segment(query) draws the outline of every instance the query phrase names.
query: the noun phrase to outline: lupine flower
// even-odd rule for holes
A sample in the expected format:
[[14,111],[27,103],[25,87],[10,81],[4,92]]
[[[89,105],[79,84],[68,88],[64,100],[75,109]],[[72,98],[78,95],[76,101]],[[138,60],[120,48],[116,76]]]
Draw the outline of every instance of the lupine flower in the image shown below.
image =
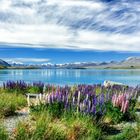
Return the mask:
[[97,97],[95,95],[93,98],[93,105],[95,105],[96,107],[97,103]]
[[[42,92],[47,92],[47,94],[43,97],[45,100],[46,104],[51,104],[56,102],[65,104],[64,105],[64,108],[65,110],[70,109],[76,110],[76,109],[81,112],[94,115],[99,112],[101,113],[105,112],[106,108],[105,107],[105,102],[112,101],[113,106],[116,107],[120,108],[120,111],[124,113],[129,109],[129,100],[136,97],[139,93],[140,91],[140,87],[134,88],[123,88],[119,86],[117,86],[106,88],[104,86],[100,85],[83,85],[85,84],[75,86],[73,87],[65,86],[63,87],[59,86],[55,87],[54,85],[43,85],[45,84],[41,82],[37,82],[32,84],[27,84],[23,81],[19,81],[15,82],[11,81],[7,81],[6,83],[3,83],[3,88],[6,89],[14,89],[16,88],[21,89],[25,89],[28,87],[35,86],[39,87]],[[98,94],[97,92],[98,90]],[[100,90],[100,94],[99,92]]]
[[91,112],[94,116],[96,113],[96,106],[92,105]]
[[83,103],[80,103],[79,108],[80,108],[80,112],[83,112],[84,111],[84,107]]
[[50,103],[50,95],[48,95],[48,99],[47,102]]
[[128,101],[129,97],[128,99],[128,94],[118,94],[120,95],[115,94],[112,98],[112,103],[114,107],[119,107],[121,112],[125,113],[128,109],[129,107],[129,99]]
[[91,101],[89,99],[88,103],[87,112],[90,113],[91,111]]

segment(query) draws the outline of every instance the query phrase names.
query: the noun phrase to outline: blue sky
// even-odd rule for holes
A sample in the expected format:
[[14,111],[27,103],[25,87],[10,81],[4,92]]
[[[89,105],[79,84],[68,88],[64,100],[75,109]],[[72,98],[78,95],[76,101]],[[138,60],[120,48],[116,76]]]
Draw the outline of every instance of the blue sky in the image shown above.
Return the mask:
[[26,63],[44,63],[48,62],[57,63],[73,62],[86,61],[98,61],[121,60],[131,56],[140,56],[140,10],[140,0],[19,0],[0,0],[0,57],[10,62],[15,61]]
[[84,62],[92,62],[111,61],[120,61],[132,56],[140,56],[140,53],[132,52],[122,52],[104,51],[85,50],[78,50],[72,49],[74,50],[66,49],[59,49],[51,48],[47,49],[33,48],[15,48],[13,47],[11,48],[7,46],[1,46],[0,51],[0,58],[10,63],[15,62],[20,62],[33,64],[32,63],[40,64],[45,63],[53,63],[53,64],[57,63],[59,64],[63,63]]

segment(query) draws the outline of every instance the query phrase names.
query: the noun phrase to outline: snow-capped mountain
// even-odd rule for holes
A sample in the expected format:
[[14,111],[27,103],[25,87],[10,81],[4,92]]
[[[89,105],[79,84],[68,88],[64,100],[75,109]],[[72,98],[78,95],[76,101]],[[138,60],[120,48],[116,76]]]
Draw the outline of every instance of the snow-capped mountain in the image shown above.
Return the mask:
[[0,66],[8,67],[12,66],[13,67],[18,67],[16,68],[20,67],[24,68],[28,67],[43,68],[57,68],[61,69],[65,68],[70,69],[77,69],[94,68],[140,68],[140,57],[130,57],[122,61],[118,62],[117,61],[103,62],[98,63],[96,62],[75,62],[71,63],[57,64],[50,63],[36,64],[25,64],[21,62],[13,61],[9,65],[7,62],[0,59]]

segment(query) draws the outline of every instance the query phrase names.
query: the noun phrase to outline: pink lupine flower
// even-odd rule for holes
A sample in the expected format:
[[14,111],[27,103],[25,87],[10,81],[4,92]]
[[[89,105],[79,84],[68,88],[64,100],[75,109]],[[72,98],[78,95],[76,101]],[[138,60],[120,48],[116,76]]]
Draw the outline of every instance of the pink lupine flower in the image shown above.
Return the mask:
[[128,94],[118,94],[120,95],[115,94],[114,96],[113,94],[112,101],[113,107],[119,107],[121,112],[125,113],[128,109],[129,107],[129,99],[128,101],[129,97]]
[[117,95],[115,94],[112,99],[113,105],[114,106],[116,106]]
[[113,95],[112,98],[112,103],[114,107],[114,101],[115,95]]
[[129,101],[127,100],[126,99],[125,104],[123,109],[123,113],[125,113],[128,109],[129,105]]
[[119,97],[117,97],[116,102],[116,106],[119,106]]
[[125,103],[125,101],[122,101],[121,110],[121,112],[123,112]]
[[120,108],[122,104],[122,103],[124,100],[124,95],[120,95]]

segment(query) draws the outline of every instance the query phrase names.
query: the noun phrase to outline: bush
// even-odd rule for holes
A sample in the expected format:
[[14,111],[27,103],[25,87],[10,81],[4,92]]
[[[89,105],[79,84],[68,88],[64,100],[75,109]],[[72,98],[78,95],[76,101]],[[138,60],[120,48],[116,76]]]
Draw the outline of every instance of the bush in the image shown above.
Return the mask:
[[31,93],[39,93],[37,94],[42,93],[43,93],[44,85],[44,83],[40,82],[36,82],[32,84],[33,85],[28,86],[28,92]]
[[51,104],[44,104],[46,105],[42,104],[34,106],[31,106],[30,108],[31,112],[36,112],[34,111],[38,112],[42,111],[47,110],[51,116],[59,118],[60,117],[61,117],[65,110],[64,109],[64,103],[60,102],[55,102]]
[[119,123],[123,121],[132,121],[136,119],[135,108],[134,110],[135,105],[134,101],[130,101],[133,103],[130,103],[130,106],[128,111],[124,113],[119,110],[121,109],[117,107],[113,107],[112,103],[110,102],[106,103],[106,109],[105,118],[109,120],[110,120],[111,123],[115,124]]

